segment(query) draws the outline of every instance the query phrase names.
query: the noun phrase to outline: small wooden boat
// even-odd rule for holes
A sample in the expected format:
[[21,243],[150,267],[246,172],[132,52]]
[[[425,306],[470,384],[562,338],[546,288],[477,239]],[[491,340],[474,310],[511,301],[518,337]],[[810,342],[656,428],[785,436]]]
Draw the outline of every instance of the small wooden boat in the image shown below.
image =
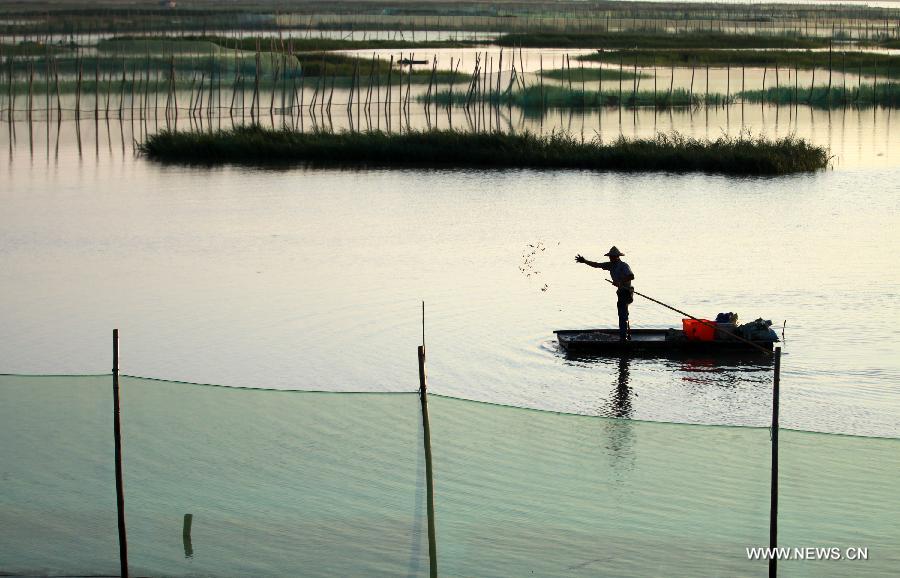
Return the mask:
[[[687,338],[684,331],[676,329],[634,329],[630,330],[631,340],[624,342],[620,341],[618,329],[578,329],[555,331],[560,348],[568,354],[636,354],[665,355],[675,353],[731,354],[742,353],[765,355],[763,351],[746,342],[734,339],[695,340]],[[772,350],[777,337],[771,340],[755,340],[751,342],[767,351]]]
[[424,65],[430,62],[427,60],[415,60],[404,58],[397,61],[397,64],[402,65]]

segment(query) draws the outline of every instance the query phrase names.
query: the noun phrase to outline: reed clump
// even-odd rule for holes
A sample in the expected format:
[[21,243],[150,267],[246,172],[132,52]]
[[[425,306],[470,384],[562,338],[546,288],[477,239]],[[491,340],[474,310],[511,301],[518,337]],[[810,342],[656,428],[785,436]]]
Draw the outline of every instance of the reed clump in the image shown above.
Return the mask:
[[372,132],[299,132],[287,129],[268,129],[253,125],[211,132],[197,131],[183,132],[165,131],[149,136],[140,146],[141,152],[151,159],[169,163],[214,165],[227,163],[261,165],[295,164],[369,166],[409,166],[455,168],[472,167],[487,169],[525,168],[534,169],[579,169],[636,172],[701,172],[737,175],[777,175],[818,170],[828,166],[828,150],[792,136],[773,140],[745,135],[708,140],[689,138],[676,133],[644,139],[586,140],[564,133],[541,136],[533,133],[465,132],[450,130],[413,131],[400,133]]
[[762,51],[719,49],[675,49],[659,51],[642,49],[604,50],[574,58],[581,61],[617,64],[624,62],[626,66],[699,67],[759,67],[806,70],[831,68],[835,72],[843,70],[847,72],[884,77],[900,78],[900,56],[885,55],[863,52],[809,51],[766,50]]
[[276,52],[324,52],[342,50],[362,50],[395,49],[400,50],[419,49],[460,48],[475,45],[473,41],[459,40],[419,41],[396,39],[374,39],[356,40],[333,38],[314,38],[292,37],[285,39],[274,39],[270,37],[247,36],[242,38],[208,35],[190,35],[179,37],[143,37],[121,36],[98,41],[98,49],[109,51],[142,53],[147,51],[162,50],[178,52],[214,52],[218,50],[229,50],[254,51],[260,48]]
[[663,31],[641,32],[543,33],[514,33],[501,36],[494,43],[503,46],[516,46],[542,48],[656,48],[660,49],[681,48],[715,48],[725,46],[732,48],[820,48],[828,46],[828,39],[806,38],[785,34],[736,34],[713,32],[684,32],[675,34]]
[[731,104],[735,101],[735,97],[716,93],[707,94],[690,92],[684,89],[675,89],[671,91],[633,90],[629,87],[620,93],[618,89],[601,91],[555,86],[546,86],[530,85],[525,88],[500,92],[479,93],[477,96],[468,94],[464,91],[439,90],[429,97],[421,95],[416,98],[421,102],[431,101],[441,105],[464,106],[483,101],[497,105],[514,106],[529,110],[560,109],[575,109],[622,106],[626,108],[649,107],[660,108]]
[[551,79],[576,83],[596,81],[605,81],[632,80],[637,77],[649,79],[650,75],[645,73],[636,73],[626,70],[621,70],[609,68],[593,68],[570,69],[572,68],[560,68],[544,70],[540,75]]
[[789,86],[769,87],[765,91],[759,90],[745,91],[738,94],[738,98],[747,102],[761,102],[777,104],[800,104],[807,105],[817,108],[838,108],[846,106],[879,106],[889,108],[895,108],[900,107],[900,83],[892,82],[875,85],[871,84],[864,84],[850,87],[838,86],[829,87],[825,86],[805,87],[798,88]]

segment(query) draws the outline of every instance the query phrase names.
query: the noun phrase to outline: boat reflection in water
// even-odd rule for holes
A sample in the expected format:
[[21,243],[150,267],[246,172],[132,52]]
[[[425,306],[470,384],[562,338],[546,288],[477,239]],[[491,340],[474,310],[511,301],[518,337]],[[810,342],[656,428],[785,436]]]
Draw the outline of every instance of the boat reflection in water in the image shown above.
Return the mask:
[[[668,416],[666,409],[672,402],[681,405],[686,399],[691,409],[675,419],[663,416],[662,421],[690,423],[733,423],[753,420],[746,417],[748,408],[764,407],[772,377],[773,361],[771,357],[760,353],[748,352],[708,355],[670,353],[663,356],[578,354],[561,352],[565,364],[591,374],[594,401],[584,408],[585,413],[611,418],[598,423],[593,443],[601,444],[610,460],[614,481],[626,484],[635,465],[638,437],[635,421],[658,421],[659,415]],[[670,375],[672,379],[662,384],[650,377],[662,373]],[[725,412],[708,410],[725,407]]]

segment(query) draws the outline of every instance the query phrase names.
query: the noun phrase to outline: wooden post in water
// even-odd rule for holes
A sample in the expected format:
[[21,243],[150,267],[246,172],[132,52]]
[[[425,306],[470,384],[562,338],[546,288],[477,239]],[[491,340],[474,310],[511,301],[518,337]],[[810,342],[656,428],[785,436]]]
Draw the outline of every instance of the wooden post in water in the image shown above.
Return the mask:
[[422,328],[423,344],[418,347],[418,352],[420,395],[423,425],[423,435],[426,471],[427,512],[430,574],[430,578],[438,578],[435,525],[433,472],[430,431],[427,402],[427,385],[425,365],[424,318],[424,300],[422,306]]
[[113,334],[113,387],[115,468],[117,505],[119,551],[120,555],[121,577],[128,578],[128,573],[127,543],[125,522],[121,438],[120,402],[119,387],[119,336],[118,329],[114,329]]
[[[771,434],[772,445],[771,464],[770,514],[770,550],[774,551],[777,546],[777,522],[778,500],[778,444],[779,422],[780,376],[781,347],[775,347],[775,358],[774,372],[772,417]],[[775,578],[777,574],[777,557],[773,554],[769,560],[769,578]]]
[[193,558],[193,552],[191,532],[192,526],[192,514],[188,513],[184,515],[183,522],[183,543],[184,553],[186,558]]

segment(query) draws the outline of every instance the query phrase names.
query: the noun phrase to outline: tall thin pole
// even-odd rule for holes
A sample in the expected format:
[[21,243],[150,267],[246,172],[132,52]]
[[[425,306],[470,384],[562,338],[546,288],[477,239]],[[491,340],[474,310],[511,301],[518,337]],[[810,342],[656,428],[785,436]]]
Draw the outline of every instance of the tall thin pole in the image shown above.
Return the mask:
[[418,347],[419,376],[421,409],[422,409],[424,450],[425,454],[426,476],[427,511],[430,573],[430,578],[438,578],[436,543],[433,474],[430,429],[427,402],[427,385],[425,367],[424,322],[424,301],[422,307],[423,344]]
[[780,372],[781,347],[775,347],[775,354],[772,418],[771,435],[772,444],[770,506],[770,543],[769,578],[777,578],[777,558],[774,554],[774,550],[777,546],[777,522],[778,500],[778,444],[779,422]]
[[115,467],[117,504],[119,549],[120,554],[121,576],[127,578],[128,574],[127,543],[125,521],[121,440],[120,402],[119,389],[119,334],[118,329],[114,329],[113,334],[113,387],[114,421]]

